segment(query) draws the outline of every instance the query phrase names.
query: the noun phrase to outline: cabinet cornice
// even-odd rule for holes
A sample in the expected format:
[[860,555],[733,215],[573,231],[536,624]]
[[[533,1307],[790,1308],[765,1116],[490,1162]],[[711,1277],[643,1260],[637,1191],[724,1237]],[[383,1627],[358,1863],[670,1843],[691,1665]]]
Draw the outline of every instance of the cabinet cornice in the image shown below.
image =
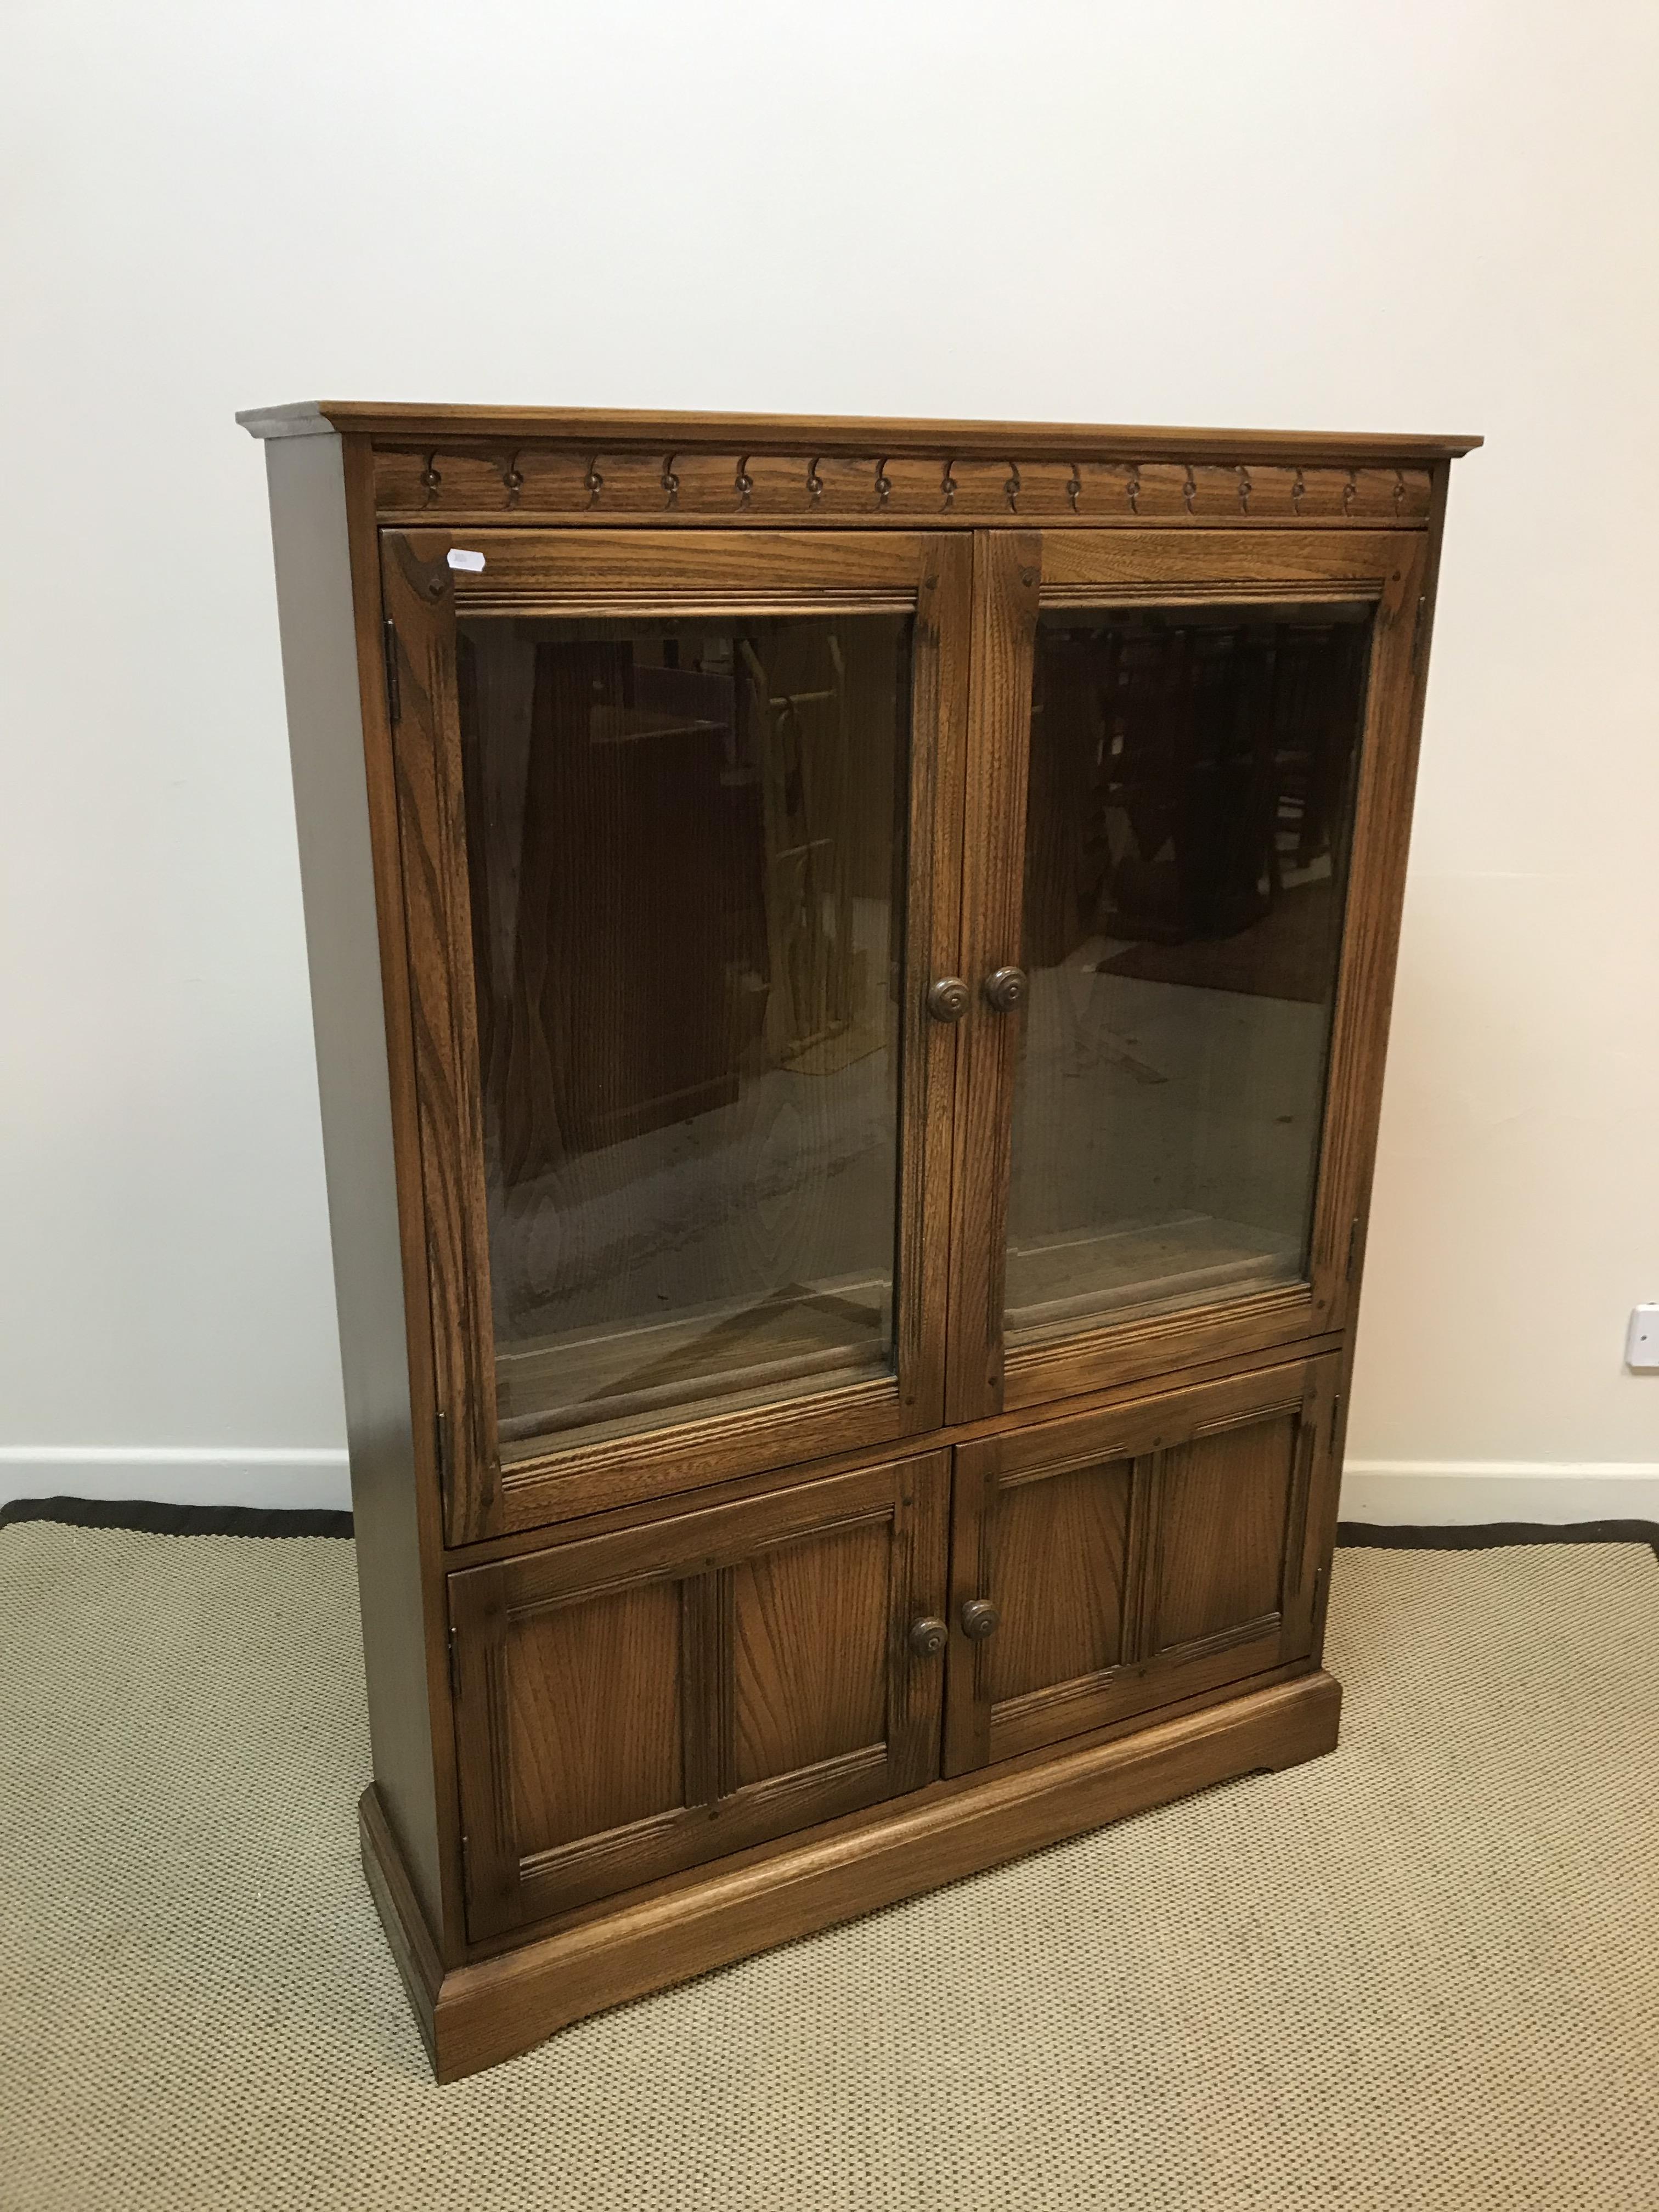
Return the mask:
[[1480,443],[1475,437],[962,422],[601,412],[319,402],[246,412],[237,419],[261,439],[345,433],[373,445],[376,511],[387,520],[712,523],[951,527],[1047,521],[1076,526],[1419,526],[1429,519],[1433,466]]

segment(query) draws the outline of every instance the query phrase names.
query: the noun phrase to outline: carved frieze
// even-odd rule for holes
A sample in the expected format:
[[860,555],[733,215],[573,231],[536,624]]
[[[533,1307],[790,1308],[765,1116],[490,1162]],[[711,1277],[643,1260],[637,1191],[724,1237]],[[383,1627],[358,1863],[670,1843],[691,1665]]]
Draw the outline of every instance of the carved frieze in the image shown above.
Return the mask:
[[386,520],[488,520],[507,516],[561,522],[744,523],[922,527],[969,526],[1011,522],[1103,526],[1156,524],[1200,527],[1421,526],[1429,516],[1431,481],[1427,465],[1334,465],[1076,457],[1068,459],[933,456],[591,449],[558,442],[495,447],[459,440],[451,447],[377,444],[374,458],[377,510]]

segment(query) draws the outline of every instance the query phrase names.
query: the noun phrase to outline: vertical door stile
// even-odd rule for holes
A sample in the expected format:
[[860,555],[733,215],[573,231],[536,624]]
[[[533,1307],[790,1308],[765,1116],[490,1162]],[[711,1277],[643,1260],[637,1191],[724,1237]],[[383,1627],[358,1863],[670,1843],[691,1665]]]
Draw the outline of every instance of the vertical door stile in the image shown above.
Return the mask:
[[933,1452],[903,1466],[895,1504],[887,1723],[896,1790],[921,1787],[939,1774],[944,1660],[921,1658],[910,1650],[908,1638],[914,1620],[939,1613],[948,1602],[949,1502],[952,1459],[948,1452]]
[[382,576],[385,608],[393,629],[398,711],[393,733],[416,1054],[416,1073],[437,1401],[432,1432],[435,1457],[440,1424],[448,1448],[440,1475],[449,1542],[462,1543],[486,1533],[498,1456],[468,879],[465,803],[457,714],[455,603],[447,558],[450,533],[384,533]]
[[1304,1401],[1304,1466],[1299,1498],[1300,1519],[1291,1523],[1285,1607],[1287,1637],[1298,1650],[1312,1650],[1319,1571],[1329,1562],[1334,1544],[1341,1474],[1334,1433],[1341,1362],[1328,1358],[1312,1364]]
[[1354,1296],[1350,1243],[1366,1211],[1374,1160],[1382,1068],[1393,997],[1419,734],[1417,653],[1425,617],[1424,583],[1429,549],[1420,536],[1401,534],[1385,541],[1396,563],[1382,584],[1367,680],[1359,787],[1352,833],[1352,870],[1337,994],[1333,1013],[1326,1111],[1320,1164],[1320,1203],[1314,1224],[1310,1267],[1316,1310],[1322,1326],[1345,1328],[1352,1318]]
[[965,533],[933,533],[921,538],[915,635],[915,671],[906,887],[899,1220],[897,1364],[909,1428],[935,1427],[944,1419],[958,1031],[956,1026],[931,1018],[927,1004],[929,984],[959,964],[963,794],[973,593],[973,549]]
[[464,1819],[462,1840],[470,1917],[475,1936],[509,1926],[518,1916],[519,1868],[513,1845],[514,1782],[507,1650],[508,1606],[505,1572],[487,1568],[470,1581],[450,1581],[452,1659],[456,1681],[456,1732]]
[[990,1714],[985,1644],[970,1642],[961,1632],[962,1608],[968,1601],[984,1593],[988,1580],[990,1520],[997,1486],[999,1442],[994,1436],[955,1449],[951,1498],[949,1592],[945,1615],[951,1630],[946,1670],[943,1773],[949,1778],[984,1764],[988,1752]]
[[970,994],[957,1060],[948,1420],[966,1421],[1002,1410],[1002,1307],[1012,1085],[1022,1012],[995,1010],[984,998],[984,981],[996,968],[1017,966],[1020,956],[1027,760],[1033,655],[1042,554],[1041,532],[998,529],[975,533],[973,630],[961,884],[963,974]]

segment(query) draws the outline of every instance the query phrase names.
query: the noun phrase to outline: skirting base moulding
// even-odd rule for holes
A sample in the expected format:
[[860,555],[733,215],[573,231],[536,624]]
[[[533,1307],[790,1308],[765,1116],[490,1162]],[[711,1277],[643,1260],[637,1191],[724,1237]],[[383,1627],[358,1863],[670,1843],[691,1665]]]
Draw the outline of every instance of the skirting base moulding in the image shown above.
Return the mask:
[[375,1779],[360,1807],[366,1873],[441,2079],[489,2066],[586,2014],[1199,1788],[1331,1750],[1340,1693],[1321,1666],[1343,1436],[1447,477],[1476,439],[323,404],[245,416],[265,447],[319,1071]]
[[658,1882],[611,1906],[574,1913],[534,1942],[446,1973],[373,1784],[358,1808],[363,1866],[439,2081],[457,2079],[516,2054],[574,2021],[1204,1788],[1254,1771],[1279,1770],[1332,1750],[1337,1742],[1341,1690],[1330,1675],[1317,1673],[1182,1711],[1154,1724],[1087,1737],[1057,1758],[1028,1754],[984,1776],[939,1783],[908,1797],[902,1808],[852,1815],[792,1838],[787,1850],[743,1853],[702,1878]]

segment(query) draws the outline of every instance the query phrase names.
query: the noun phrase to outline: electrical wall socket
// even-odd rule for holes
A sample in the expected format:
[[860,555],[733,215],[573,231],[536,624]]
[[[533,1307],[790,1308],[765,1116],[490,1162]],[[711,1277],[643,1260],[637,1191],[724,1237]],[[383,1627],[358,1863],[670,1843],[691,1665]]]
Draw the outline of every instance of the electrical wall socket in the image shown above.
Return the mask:
[[1632,1310],[1626,1346],[1626,1363],[1631,1369],[1638,1370],[1659,1370],[1659,1303],[1638,1304]]

